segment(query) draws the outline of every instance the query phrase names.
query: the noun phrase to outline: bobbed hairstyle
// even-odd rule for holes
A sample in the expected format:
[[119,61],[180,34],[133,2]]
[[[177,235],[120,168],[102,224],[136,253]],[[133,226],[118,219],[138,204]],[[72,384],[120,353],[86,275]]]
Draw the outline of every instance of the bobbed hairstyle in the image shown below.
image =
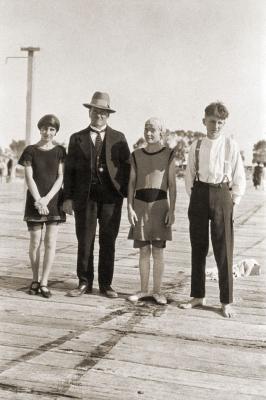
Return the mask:
[[210,103],[205,109],[205,116],[214,116],[223,120],[224,120],[229,117],[229,113],[225,105],[221,102],[212,102],[214,103]]
[[51,126],[55,128],[57,132],[58,131],[59,131],[60,126],[60,122],[58,118],[55,115],[51,114],[46,114],[48,115],[44,115],[39,121],[37,125],[37,126],[40,130],[42,127],[46,127]]
[[150,125],[156,126],[160,131],[162,135],[165,131],[165,128],[163,123],[160,119],[155,117],[153,117],[149,118],[145,123],[145,126]]

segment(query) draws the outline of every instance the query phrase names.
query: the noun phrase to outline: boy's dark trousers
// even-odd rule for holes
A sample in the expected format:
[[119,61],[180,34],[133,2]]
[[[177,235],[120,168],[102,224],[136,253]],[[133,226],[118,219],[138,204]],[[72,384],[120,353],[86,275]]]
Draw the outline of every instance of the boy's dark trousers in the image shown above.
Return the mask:
[[214,254],[218,269],[220,296],[220,302],[224,304],[228,304],[233,302],[233,278],[232,274],[233,254],[233,223],[232,219],[233,209],[233,203],[227,182],[215,185],[197,181],[195,181],[192,190],[188,213],[190,224],[190,236],[192,251],[192,267],[191,290],[191,297],[201,298],[205,298],[205,268],[209,245],[209,221],[211,221],[211,237]]

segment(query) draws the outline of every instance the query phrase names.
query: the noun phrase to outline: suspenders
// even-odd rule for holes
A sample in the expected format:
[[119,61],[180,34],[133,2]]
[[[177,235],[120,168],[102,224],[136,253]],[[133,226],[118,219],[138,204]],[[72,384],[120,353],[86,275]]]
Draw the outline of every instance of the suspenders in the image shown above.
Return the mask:
[[200,147],[202,142],[202,138],[199,138],[196,145],[195,152],[195,165],[196,173],[195,180],[199,181],[199,155]]
[[[229,172],[229,168],[230,144],[230,138],[226,137],[225,140],[225,152],[224,169],[224,173],[223,178],[220,184],[227,182],[229,183],[228,172]],[[198,181],[199,181],[199,153],[202,141],[202,138],[201,138],[197,140],[197,142],[195,150],[195,168],[196,172],[195,175],[195,180]]]
[[230,182],[228,176],[229,170],[229,166],[230,160],[229,162],[230,150],[230,139],[231,138],[227,137],[225,139],[225,152],[224,169],[224,174],[222,182],[224,182],[226,178],[227,182]]

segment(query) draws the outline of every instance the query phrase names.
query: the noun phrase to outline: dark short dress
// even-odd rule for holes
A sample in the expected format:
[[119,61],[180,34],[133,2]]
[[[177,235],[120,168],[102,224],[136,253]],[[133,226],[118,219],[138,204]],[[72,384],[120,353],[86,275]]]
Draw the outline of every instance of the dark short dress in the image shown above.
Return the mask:
[[[49,150],[43,150],[35,145],[29,145],[24,150],[18,162],[21,166],[31,166],[33,171],[33,178],[36,184],[41,197],[43,197],[50,191],[58,177],[58,168],[60,163],[64,162],[66,155],[66,151],[64,147],[60,145],[57,145],[53,148]],[[26,203],[25,208],[24,221],[35,222],[51,221],[66,222],[66,216],[62,209],[63,198],[62,189],[60,189],[50,201],[48,205],[49,215],[40,215],[34,205],[35,200],[28,189],[27,192]]]

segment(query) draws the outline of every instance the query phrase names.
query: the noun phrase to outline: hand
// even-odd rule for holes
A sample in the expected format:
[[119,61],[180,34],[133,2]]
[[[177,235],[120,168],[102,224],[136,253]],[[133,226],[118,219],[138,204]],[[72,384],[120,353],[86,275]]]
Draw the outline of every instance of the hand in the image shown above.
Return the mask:
[[234,222],[236,218],[236,214],[238,209],[238,205],[235,203],[233,203],[232,217],[232,221]]
[[168,211],[165,218],[165,223],[167,227],[169,227],[174,224],[175,218],[174,212]]
[[129,207],[128,210],[128,217],[129,223],[133,226],[135,226],[138,220],[137,216],[135,212],[132,207]]
[[48,197],[44,196],[45,197],[42,197],[37,200],[36,200],[34,204],[36,208],[41,207],[47,207],[48,204],[50,200]]
[[47,215],[49,214],[49,210],[48,210],[47,206],[35,205],[35,208],[39,211],[37,212],[41,215]]
[[39,199],[35,201],[34,206],[37,210],[40,215],[48,215],[49,213],[49,211],[47,205],[49,201],[48,202],[47,198],[43,197],[44,198],[39,198]]
[[69,200],[65,200],[63,203],[63,211],[68,214],[71,215],[73,215],[73,203],[71,199],[67,199]]

